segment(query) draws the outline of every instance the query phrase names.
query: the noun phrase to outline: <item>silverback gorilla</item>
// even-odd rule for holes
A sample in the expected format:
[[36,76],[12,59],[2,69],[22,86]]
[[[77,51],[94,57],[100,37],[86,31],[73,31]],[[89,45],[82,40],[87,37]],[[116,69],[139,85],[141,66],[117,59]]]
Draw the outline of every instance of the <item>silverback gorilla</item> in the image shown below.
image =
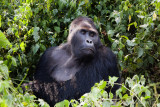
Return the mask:
[[[72,21],[72,22],[69,29],[69,34],[67,39],[67,43],[61,45],[56,47],[52,47],[46,50],[42,56],[38,64],[36,71],[34,75],[34,81],[31,87],[31,88],[36,96],[45,100],[50,106],[54,106],[57,102],[63,101],[65,99],[78,99],[84,94],[90,91],[91,87],[96,83],[101,81],[102,80],[108,81],[108,77],[110,76],[114,76],[119,77],[119,78],[116,83],[120,83],[120,79],[119,70],[118,72],[116,57],[109,48],[106,47],[101,43],[98,32],[94,23],[90,18],[84,17],[79,17]],[[115,86],[112,89],[113,94],[119,87],[120,86]],[[106,91],[110,91],[110,89],[106,89]]]

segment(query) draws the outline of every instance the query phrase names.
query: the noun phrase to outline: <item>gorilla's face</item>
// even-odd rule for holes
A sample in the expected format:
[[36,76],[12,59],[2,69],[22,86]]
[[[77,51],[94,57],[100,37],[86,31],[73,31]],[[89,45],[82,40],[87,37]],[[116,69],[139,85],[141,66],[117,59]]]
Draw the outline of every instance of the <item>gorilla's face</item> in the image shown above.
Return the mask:
[[72,50],[74,55],[78,58],[87,57],[85,58],[89,57],[93,57],[96,53],[98,47],[101,43],[99,38],[97,30],[96,30],[91,27],[84,24],[85,25],[81,25],[81,27],[79,27],[72,37],[71,42]]

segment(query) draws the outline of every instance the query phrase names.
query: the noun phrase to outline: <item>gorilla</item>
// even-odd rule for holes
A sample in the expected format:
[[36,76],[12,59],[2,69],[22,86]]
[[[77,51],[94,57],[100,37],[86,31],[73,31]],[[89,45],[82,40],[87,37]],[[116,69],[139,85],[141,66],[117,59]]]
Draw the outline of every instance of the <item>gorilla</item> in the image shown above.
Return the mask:
[[[71,100],[72,99],[78,99],[84,94],[90,91],[92,86],[96,83],[101,81],[102,80],[108,81],[109,76],[114,76],[119,77],[116,83],[120,83],[120,76],[117,65],[116,57],[111,50],[103,45],[100,40],[98,32],[94,23],[90,18],[81,16],[73,20],[70,26],[69,31],[69,36],[68,34],[67,42],[59,46],[53,47],[50,48],[46,50],[40,59],[35,73],[34,76],[33,85],[32,83],[31,88],[34,94],[39,98],[41,98],[45,100],[50,106],[54,106],[57,102],[63,101],[65,99]],[[116,85],[110,90],[114,93],[119,87],[120,86]],[[109,87],[106,91],[110,91]]]

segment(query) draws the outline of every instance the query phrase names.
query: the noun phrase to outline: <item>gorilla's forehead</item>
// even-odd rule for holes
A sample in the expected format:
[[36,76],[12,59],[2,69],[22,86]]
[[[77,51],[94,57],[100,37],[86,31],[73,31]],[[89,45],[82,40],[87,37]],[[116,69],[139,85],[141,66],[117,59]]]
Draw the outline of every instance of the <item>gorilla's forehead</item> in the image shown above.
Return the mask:
[[82,27],[88,28],[92,28],[91,24],[85,21],[83,22],[81,22],[80,25]]
[[77,30],[82,29],[90,30],[91,31],[95,31],[93,32],[98,33],[96,29],[94,28],[93,27],[91,24],[85,21],[81,22]]

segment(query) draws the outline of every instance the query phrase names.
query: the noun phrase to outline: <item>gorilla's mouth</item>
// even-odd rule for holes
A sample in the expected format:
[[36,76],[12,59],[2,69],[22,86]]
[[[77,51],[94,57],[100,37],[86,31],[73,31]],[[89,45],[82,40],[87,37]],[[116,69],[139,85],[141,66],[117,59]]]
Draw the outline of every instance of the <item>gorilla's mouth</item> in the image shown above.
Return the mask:
[[96,51],[92,48],[85,48],[81,49],[82,51],[88,54],[94,54],[95,52]]

